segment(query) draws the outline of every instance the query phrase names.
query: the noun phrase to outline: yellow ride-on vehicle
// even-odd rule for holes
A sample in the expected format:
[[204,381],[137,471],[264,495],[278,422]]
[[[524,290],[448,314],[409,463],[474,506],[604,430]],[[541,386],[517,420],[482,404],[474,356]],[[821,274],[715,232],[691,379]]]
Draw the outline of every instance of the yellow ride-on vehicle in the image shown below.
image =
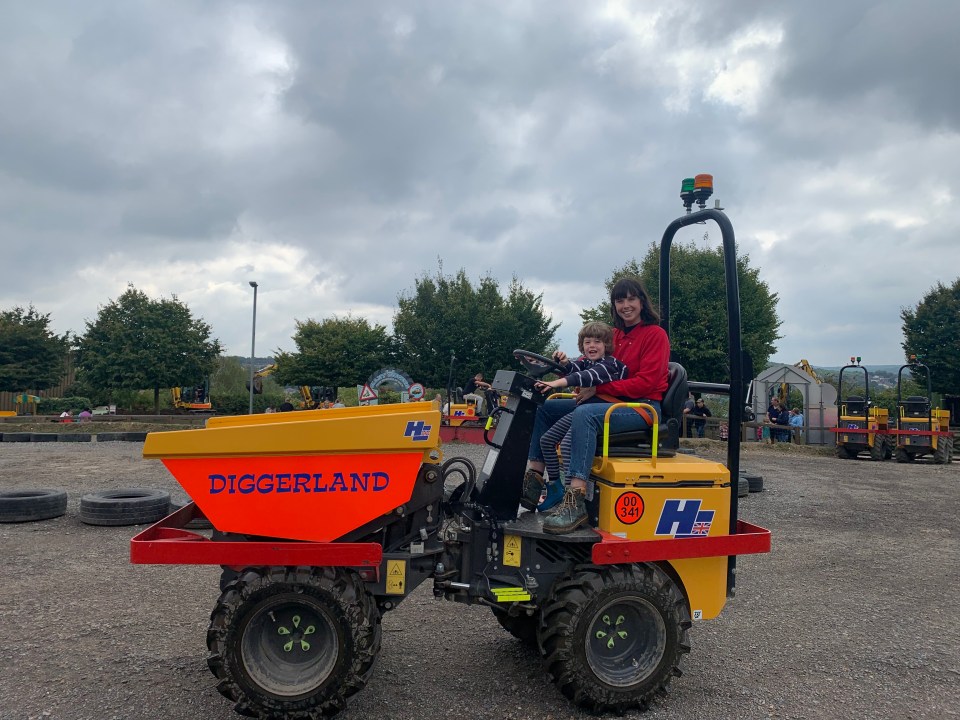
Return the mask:
[[452,352],[442,419],[443,424],[453,427],[483,427],[490,418],[495,418],[497,408],[505,405],[505,397],[494,389],[485,391],[485,406],[481,409],[475,399],[464,397],[462,388],[454,386],[454,374],[456,357]]
[[[770,532],[738,519],[739,432],[729,433],[727,465],[677,453],[682,406],[689,388],[683,367],[672,364],[662,414],[648,431],[617,436],[605,428],[592,469],[593,496],[588,505],[594,525],[563,535],[544,534],[541,514],[518,512],[522,480],[536,410],[545,401],[534,383],[550,369],[550,360],[517,350],[525,371],[498,370],[492,386],[507,397],[495,427],[485,431],[489,454],[478,473],[463,458],[444,459],[440,438],[441,407],[439,401],[208,419],[205,429],[150,434],[143,455],[161,459],[194,501],[132,539],[130,556],[135,563],[198,563],[222,565],[221,593],[213,606],[207,637],[209,664],[219,690],[241,714],[265,718],[314,719],[338,712],[367,682],[381,647],[381,618],[427,580],[438,599],[489,607],[505,630],[538,648],[547,674],[570,701],[593,712],[623,712],[660,698],[689,651],[692,624],[717,616],[734,590],[736,554],[768,552]],[[678,228],[713,219],[722,229],[729,313],[731,424],[738,428],[742,416],[743,380],[734,235],[730,221],[718,209],[703,209],[672,222],[663,238],[660,282],[664,327],[669,328],[669,248]],[[205,516],[215,528],[209,539],[183,528],[196,516]]]
[[890,458],[892,454],[892,442],[889,435],[889,414],[886,408],[873,407],[870,399],[869,386],[869,375],[867,369],[859,364],[859,358],[851,358],[852,363],[841,368],[838,381],[838,396],[842,396],[844,371],[862,371],[864,380],[864,396],[850,395],[837,401],[839,407],[837,427],[831,429],[836,435],[836,456],[841,459],[854,459],[861,453],[867,452],[872,460],[882,461]]
[[[901,366],[898,372],[897,396],[898,421],[896,430],[891,433],[896,439],[896,447],[895,456],[898,463],[910,462],[919,457],[930,455],[936,464],[943,464],[952,462],[953,434],[949,429],[950,411],[932,407],[932,398],[930,372],[928,367],[917,360],[915,356],[911,356],[911,362]],[[901,397],[902,377],[904,369],[909,369],[915,374],[925,373],[927,394],[911,396],[905,398]]]

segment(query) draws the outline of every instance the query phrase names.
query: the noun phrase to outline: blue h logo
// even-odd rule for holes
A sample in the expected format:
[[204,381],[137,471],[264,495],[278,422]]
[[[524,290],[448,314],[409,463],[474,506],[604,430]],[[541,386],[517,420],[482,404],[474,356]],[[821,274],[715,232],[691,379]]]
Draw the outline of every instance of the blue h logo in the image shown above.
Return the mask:
[[709,531],[715,513],[712,509],[700,511],[702,500],[667,500],[664,504],[658,522],[655,535],[661,535],[677,537],[696,537],[705,536]]
[[429,434],[433,426],[425,425],[424,421],[409,421],[406,426],[404,433],[404,437],[410,437],[415,441],[424,441],[429,439]]

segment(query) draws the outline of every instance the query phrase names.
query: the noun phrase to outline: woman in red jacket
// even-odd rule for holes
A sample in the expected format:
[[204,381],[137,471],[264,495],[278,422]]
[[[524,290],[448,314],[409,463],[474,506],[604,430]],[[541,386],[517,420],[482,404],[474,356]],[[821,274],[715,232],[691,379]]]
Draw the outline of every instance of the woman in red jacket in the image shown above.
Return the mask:
[[[629,371],[627,378],[592,388],[583,388],[577,399],[550,400],[538,409],[531,443],[527,472],[524,477],[522,502],[525,507],[536,506],[544,485],[544,463],[539,439],[561,417],[573,411],[572,426],[560,445],[565,464],[565,476],[569,486],[560,505],[542,521],[545,532],[566,533],[588,522],[585,504],[586,483],[596,450],[598,432],[602,431],[605,413],[612,402],[646,402],[660,411],[660,402],[668,385],[669,339],[659,324],[659,317],[641,283],[633,278],[623,278],[615,283],[610,294],[610,310],[615,329],[613,356],[624,363]],[[650,426],[649,414],[645,409],[617,408],[610,416],[611,432],[626,432],[644,429]],[[583,403],[595,394],[609,402]],[[560,363],[567,357],[562,352],[555,354]]]

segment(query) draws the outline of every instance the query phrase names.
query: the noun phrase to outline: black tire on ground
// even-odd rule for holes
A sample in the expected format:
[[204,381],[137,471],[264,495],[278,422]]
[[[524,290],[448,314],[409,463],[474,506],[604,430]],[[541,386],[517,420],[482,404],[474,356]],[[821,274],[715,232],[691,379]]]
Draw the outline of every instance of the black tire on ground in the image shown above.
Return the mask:
[[65,514],[67,503],[67,492],[60,490],[21,490],[0,492],[0,523],[27,522],[55,518]]
[[122,441],[125,440],[126,433],[122,432],[101,432],[96,434],[96,442]]
[[221,595],[213,611],[207,637],[209,670],[219,679],[217,690],[235,703],[235,710],[241,714],[259,717],[311,718],[334,714],[344,708],[348,698],[366,686],[382,642],[380,616],[375,602],[355,572],[342,568],[276,568],[246,569]]
[[494,614],[499,624],[513,636],[524,643],[535,647],[537,644],[537,634],[540,621],[540,613],[537,612],[530,616],[521,611],[521,613],[515,616],[510,616],[505,611],[493,610]]
[[738,476],[738,497],[745,497],[749,494],[750,490],[749,486],[749,482],[745,476]]
[[54,433],[30,433],[30,442],[56,442],[58,439],[58,435]]
[[838,444],[836,447],[836,458],[847,460],[856,456],[850,452],[846,445]]
[[886,445],[885,438],[881,436],[875,435],[874,438],[874,445],[869,448],[870,456],[871,460],[878,461],[883,461],[885,458],[885,453]]
[[749,493],[761,492],[763,489],[763,476],[751,473],[742,475],[748,482]]
[[893,455],[894,443],[893,438],[887,436],[885,443],[884,460],[890,460]]
[[908,463],[913,461],[913,456],[906,451],[905,449],[901,448],[897,448],[895,454],[896,462],[901,463]]
[[32,434],[31,433],[13,432],[14,433],[7,432],[3,434],[3,442],[30,442]]
[[155,489],[128,488],[116,490],[99,491],[82,496],[80,504],[80,519],[85,524],[105,526],[121,526],[153,523],[168,515],[170,501],[168,492]]
[[621,713],[631,708],[645,709],[651,701],[664,692],[672,677],[680,675],[679,665],[682,654],[689,652],[688,631],[692,623],[684,597],[671,578],[655,565],[583,566],[558,581],[543,609],[538,635],[546,670],[564,695],[578,705],[596,713],[612,712]]
[[58,442],[91,442],[92,435],[88,433],[61,433],[57,435]]

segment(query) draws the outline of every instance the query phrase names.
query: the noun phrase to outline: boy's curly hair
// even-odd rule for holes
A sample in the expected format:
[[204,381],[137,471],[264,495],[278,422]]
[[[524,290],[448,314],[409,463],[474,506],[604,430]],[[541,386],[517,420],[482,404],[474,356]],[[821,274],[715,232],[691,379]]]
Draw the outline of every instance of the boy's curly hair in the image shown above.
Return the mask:
[[584,353],[583,344],[584,338],[594,338],[602,341],[605,349],[605,353],[609,355],[613,352],[613,329],[607,324],[603,322],[588,322],[580,331],[578,335],[578,347],[581,353]]

